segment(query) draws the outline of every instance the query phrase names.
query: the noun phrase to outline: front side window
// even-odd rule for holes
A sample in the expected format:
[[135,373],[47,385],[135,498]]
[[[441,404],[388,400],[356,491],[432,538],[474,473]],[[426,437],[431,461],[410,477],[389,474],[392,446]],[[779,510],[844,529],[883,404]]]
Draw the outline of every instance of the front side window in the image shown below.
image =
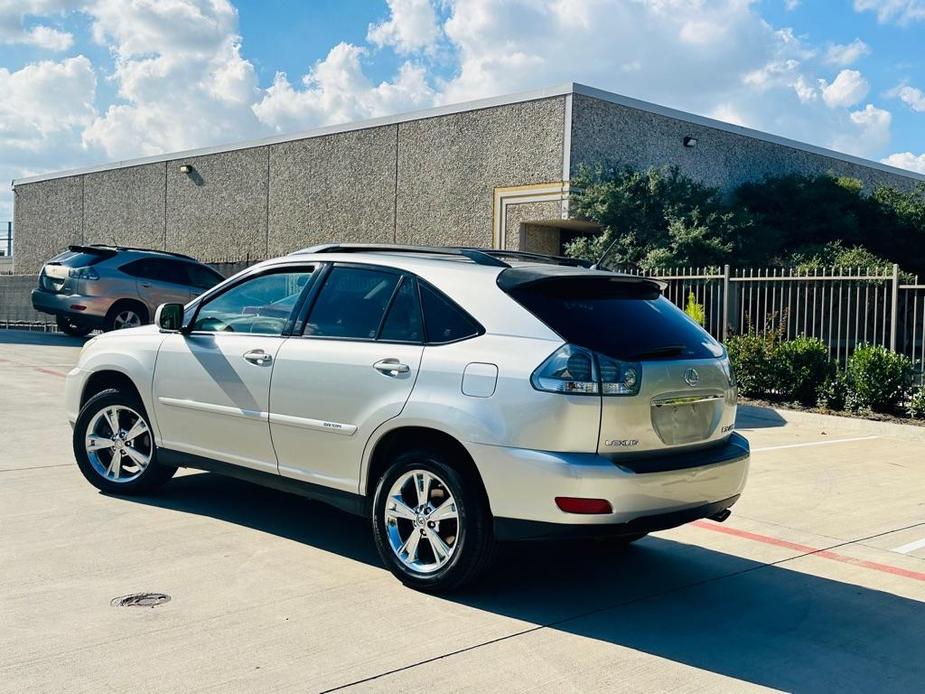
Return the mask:
[[209,289],[225,279],[218,272],[204,265],[200,265],[192,263],[185,263],[186,269],[189,278],[189,284],[194,287],[201,289]]
[[331,270],[308,317],[304,331],[305,336],[351,339],[375,339],[400,277],[394,273],[362,268],[338,266]]
[[197,315],[192,330],[203,332],[231,332],[270,335],[281,335],[288,323],[303,289],[311,277],[312,269],[300,268],[296,270],[261,275],[244,281],[203,304]]

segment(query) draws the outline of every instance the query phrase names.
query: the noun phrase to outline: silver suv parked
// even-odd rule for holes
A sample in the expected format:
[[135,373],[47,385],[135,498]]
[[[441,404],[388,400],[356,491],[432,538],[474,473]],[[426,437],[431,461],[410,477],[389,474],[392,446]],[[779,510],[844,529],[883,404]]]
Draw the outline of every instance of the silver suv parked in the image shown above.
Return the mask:
[[604,537],[620,544],[706,516],[723,521],[745,485],[749,458],[748,441],[734,432],[736,389],[725,349],[663,296],[658,281],[580,267],[574,261],[505,251],[408,247],[323,246],[262,263],[231,278],[186,305],[163,304],[152,326],[102,335],[88,342],[67,379],[65,395],[77,464],[90,483],[111,494],[149,493],[169,480],[179,466],[215,471],[315,498],[369,518],[383,563],[405,584],[424,590],[446,590],[462,585],[486,570],[498,541],[560,537]]
[[38,311],[56,316],[59,330],[71,335],[86,335],[96,327],[105,331],[147,324],[159,304],[171,302],[186,302],[225,279],[219,273],[189,256],[154,250],[96,245],[85,246],[72,246],[46,263],[39,274],[39,285],[31,294],[33,307]]

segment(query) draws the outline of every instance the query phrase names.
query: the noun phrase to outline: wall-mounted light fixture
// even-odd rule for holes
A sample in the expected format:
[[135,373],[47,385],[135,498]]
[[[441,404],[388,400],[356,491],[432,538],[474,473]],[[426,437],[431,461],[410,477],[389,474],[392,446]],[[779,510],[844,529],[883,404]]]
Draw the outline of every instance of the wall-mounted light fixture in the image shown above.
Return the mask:
[[685,136],[683,139],[683,143],[684,147],[692,148],[696,146],[698,142],[697,138],[690,136]]
[[193,169],[192,165],[186,164],[181,164],[179,168],[180,173],[189,174],[193,171]]

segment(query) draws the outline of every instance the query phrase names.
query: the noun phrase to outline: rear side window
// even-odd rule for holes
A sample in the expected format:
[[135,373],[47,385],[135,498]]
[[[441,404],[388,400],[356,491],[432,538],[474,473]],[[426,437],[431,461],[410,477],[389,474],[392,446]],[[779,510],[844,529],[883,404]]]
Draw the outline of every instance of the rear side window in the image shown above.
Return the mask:
[[421,317],[421,309],[418,300],[414,281],[406,276],[395,294],[379,335],[379,339],[387,341],[419,343],[423,341],[423,327]]
[[632,361],[651,359],[697,359],[723,356],[723,348],[704,330],[660,293],[641,284],[618,283],[596,278],[592,280],[571,278],[538,282],[513,288],[508,292],[512,297],[567,341],[618,359]]
[[452,342],[475,336],[482,332],[481,326],[458,306],[436,290],[422,283],[420,287],[420,295],[423,309],[427,343],[432,344],[439,344]]
[[400,278],[398,274],[354,267],[334,267],[330,272],[319,294],[308,318],[303,334],[309,336],[354,339],[375,339],[386,310]]
[[184,267],[185,263],[178,261],[155,258],[145,258],[128,263],[120,268],[125,273],[138,278],[184,285],[188,285],[189,281]]
[[192,263],[186,263],[185,267],[189,277],[189,283],[194,287],[202,289],[209,289],[225,279],[219,273],[206,266]]

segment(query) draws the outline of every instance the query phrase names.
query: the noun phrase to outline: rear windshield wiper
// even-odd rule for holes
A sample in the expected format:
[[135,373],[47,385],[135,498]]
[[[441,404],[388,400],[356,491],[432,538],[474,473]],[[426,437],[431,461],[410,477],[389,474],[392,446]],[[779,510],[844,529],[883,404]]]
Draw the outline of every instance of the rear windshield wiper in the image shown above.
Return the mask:
[[687,348],[683,345],[667,345],[631,355],[626,359],[633,361],[651,358],[658,358],[678,356],[684,353]]

